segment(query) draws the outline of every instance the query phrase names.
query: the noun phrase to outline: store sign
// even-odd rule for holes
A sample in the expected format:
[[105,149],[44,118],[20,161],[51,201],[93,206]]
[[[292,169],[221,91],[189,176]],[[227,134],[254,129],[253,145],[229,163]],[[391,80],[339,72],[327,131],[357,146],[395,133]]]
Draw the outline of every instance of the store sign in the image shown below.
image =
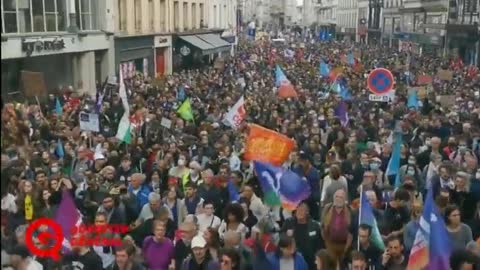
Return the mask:
[[181,55],[186,56],[188,56],[191,52],[190,48],[188,48],[188,47],[184,45],[185,46],[181,47],[180,51]]
[[43,51],[56,51],[65,49],[65,43],[63,39],[58,39],[56,38],[50,41],[48,40],[36,40],[30,41],[22,40],[21,47],[22,45],[22,51],[26,53],[28,57],[29,56],[35,51],[39,52],[39,53]]
[[159,38],[159,42],[158,40],[159,45],[168,45],[168,39],[166,38]]

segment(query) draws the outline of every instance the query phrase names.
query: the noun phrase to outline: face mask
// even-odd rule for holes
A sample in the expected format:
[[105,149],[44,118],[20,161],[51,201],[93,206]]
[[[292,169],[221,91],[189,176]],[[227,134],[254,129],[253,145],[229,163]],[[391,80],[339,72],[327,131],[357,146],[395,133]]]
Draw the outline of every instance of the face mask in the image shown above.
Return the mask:
[[415,174],[415,170],[413,169],[408,169],[407,173],[408,175],[413,176]]
[[378,170],[379,166],[379,164],[377,163],[371,163],[370,165],[370,169],[376,171],[374,170]]
[[426,140],[425,145],[427,146],[431,146],[431,141],[430,140]]
[[415,161],[410,161],[409,159],[408,164],[411,165],[415,165]]
[[459,148],[458,148],[460,152],[464,153],[465,151],[466,153],[467,147],[462,145],[463,146],[459,146]]
[[56,173],[58,173],[59,169],[58,167],[52,167],[51,170],[51,172],[55,174]]
[[184,159],[179,159],[178,162],[178,166],[185,166],[185,162],[186,163]]

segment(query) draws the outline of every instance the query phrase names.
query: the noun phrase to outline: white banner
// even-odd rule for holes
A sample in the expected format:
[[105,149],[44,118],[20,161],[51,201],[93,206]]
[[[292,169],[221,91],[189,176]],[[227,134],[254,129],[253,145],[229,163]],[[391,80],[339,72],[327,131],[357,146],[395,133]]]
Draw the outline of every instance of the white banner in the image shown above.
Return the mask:
[[237,102],[229,111],[225,116],[224,121],[223,121],[225,125],[229,126],[235,129],[239,127],[245,118],[246,114],[245,108],[244,105],[244,97],[242,96]]
[[79,119],[80,129],[83,131],[99,132],[100,131],[99,126],[99,118],[98,114],[92,113],[87,113],[81,112],[79,115]]

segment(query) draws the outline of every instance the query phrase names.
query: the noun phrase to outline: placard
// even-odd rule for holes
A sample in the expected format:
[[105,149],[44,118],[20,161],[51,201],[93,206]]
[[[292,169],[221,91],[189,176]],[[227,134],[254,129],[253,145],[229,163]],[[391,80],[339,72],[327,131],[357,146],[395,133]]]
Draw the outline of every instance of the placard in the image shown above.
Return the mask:
[[456,100],[455,95],[441,95],[437,97],[440,104],[444,107],[451,107],[455,105]]
[[79,121],[80,129],[83,131],[99,132],[99,119],[98,114],[81,112],[79,115]]
[[427,75],[420,75],[417,77],[417,81],[418,85],[424,85],[431,84],[433,80],[433,78],[431,76]]
[[45,96],[47,95],[47,90],[43,72],[42,72],[21,71],[21,79],[20,77],[21,87],[26,97]]
[[161,123],[161,126],[166,127],[164,128],[170,129],[172,125],[172,120],[169,119],[165,117],[162,117],[161,121],[160,125]]
[[437,73],[438,78],[441,80],[447,81],[451,81],[453,78],[453,72],[449,70],[445,70],[439,69]]

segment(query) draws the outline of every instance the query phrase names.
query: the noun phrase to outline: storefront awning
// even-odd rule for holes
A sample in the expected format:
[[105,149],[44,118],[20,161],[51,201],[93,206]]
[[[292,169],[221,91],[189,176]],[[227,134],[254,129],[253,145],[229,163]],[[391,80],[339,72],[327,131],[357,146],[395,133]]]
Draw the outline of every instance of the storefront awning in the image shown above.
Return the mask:
[[219,35],[211,34],[200,34],[198,35],[191,35],[179,36],[179,38],[193,46],[201,50],[203,55],[207,55],[211,54],[230,50],[231,46],[229,43],[221,39]]
[[217,48],[224,47],[230,47],[230,44],[224,40],[220,38],[220,36],[219,35],[211,34],[202,34],[204,35],[199,35],[197,36],[206,42],[207,42],[213,45],[213,46]]

